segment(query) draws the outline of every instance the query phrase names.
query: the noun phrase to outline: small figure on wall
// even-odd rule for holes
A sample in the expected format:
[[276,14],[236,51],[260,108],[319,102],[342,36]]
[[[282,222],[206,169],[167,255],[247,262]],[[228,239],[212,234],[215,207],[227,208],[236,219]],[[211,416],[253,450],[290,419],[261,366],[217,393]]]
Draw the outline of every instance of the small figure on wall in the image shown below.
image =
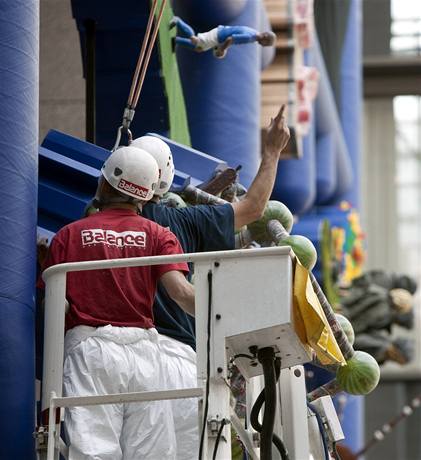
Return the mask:
[[192,27],[185,22],[180,17],[174,16],[170,23],[170,28],[177,27],[177,35],[175,39],[176,44],[188,48],[197,52],[205,52],[213,48],[214,56],[221,59],[225,57],[228,49],[231,45],[245,44],[257,42],[262,46],[273,46],[277,36],[271,31],[260,32],[252,28],[245,26],[219,26],[207,32],[196,34]]

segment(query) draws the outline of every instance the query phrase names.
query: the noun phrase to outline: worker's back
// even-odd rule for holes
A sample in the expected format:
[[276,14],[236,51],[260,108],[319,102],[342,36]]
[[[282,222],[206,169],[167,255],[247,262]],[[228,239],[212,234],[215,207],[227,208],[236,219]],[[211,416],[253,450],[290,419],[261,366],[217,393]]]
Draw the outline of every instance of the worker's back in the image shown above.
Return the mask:
[[[142,215],[164,227],[168,227],[177,237],[185,253],[234,249],[234,217],[232,205],[211,206],[203,205],[178,209],[168,207],[154,203],[149,203],[143,208]],[[163,287],[159,285],[154,306],[154,318],[156,327],[160,333],[185,343],[195,348],[194,319],[184,312],[168,295]]]
[[[114,326],[127,326],[147,328],[153,327],[152,305],[157,281],[166,266],[123,268],[68,273],[67,296],[70,306],[66,319],[66,330],[81,324],[95,327],[110,324]],[[46,262],[46,268],[57,263],[133,257],[141,257],[180,252],[178,243],[169,231],[137,215],[134,211],[126,209],[108,209],[67,225],[57,233],[52,242]],[[175,246],[172,251],[169,245]]]

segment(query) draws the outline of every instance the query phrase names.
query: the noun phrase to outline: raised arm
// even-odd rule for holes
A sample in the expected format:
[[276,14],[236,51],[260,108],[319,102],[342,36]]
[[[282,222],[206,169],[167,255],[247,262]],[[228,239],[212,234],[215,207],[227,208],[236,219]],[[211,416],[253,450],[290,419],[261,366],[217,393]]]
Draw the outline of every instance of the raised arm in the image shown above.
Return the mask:
[[182,272],[174,270],[167,272],[161,276],[160,281],[171,298],[174,301],[185,311],[194,317],[195,311],[195,299],[194,288],[192,284],[188,282]]
[[234,221],[235,229],[240,229],[241,227],[257,220],[261,217],[272,192],[276,176],[277,167],[281,152],[286,147],[290,136],[289,129],[284,118],[285,104],[283,104],[275,118],[271,120],[265,137],[261,163],[258,172],[247,193],[243,199],[232,204],[234,211]]

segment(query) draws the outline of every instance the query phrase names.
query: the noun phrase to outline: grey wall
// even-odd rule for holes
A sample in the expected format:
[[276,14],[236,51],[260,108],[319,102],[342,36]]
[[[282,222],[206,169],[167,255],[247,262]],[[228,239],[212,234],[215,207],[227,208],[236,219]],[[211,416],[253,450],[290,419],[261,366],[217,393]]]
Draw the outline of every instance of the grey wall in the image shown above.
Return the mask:
[[82,64],[78,32],[71,13],[70,0],[40,0],[40,139],[41,143],[49,129],[53,128],[84,139],[85,135],[85,85],[82,73]]
[[[370,438],[375,430],[381,428],[384,423],[389,422],[402,411],[403,406],[409,402],[413,398],[421,393],[421,384],[417,382],[410,383],[382,383],[378,389],[366,397],[366,436]],[[421,438],[420,434],[421,420],[421,410],[418,409],[408,418],[397,424],[394,430],[382,441],[373,446],[367,453],[364,460],[417,460],[421,459]]]
[[393,112],[393,100],[389,98],[367,99],[364,104],[363,143],[363,152],[361,160],[361,186],[362,190],[361,211],[362,224],[366,235],[366,242],[367,254],[366,269],[382,269],[394,271],[398,255],[397,248],[397,237],[396,188],[389,185],[394,183],[396,174],[395,157],[395,126]]
[[363,51],[364,57],[371,56],[387,55],[390,54],[390,39],[391,15],[390,0],[363,0]]
[[[367,234],[368,257],[367,268],[383,268],[391,271],[395,270],[399,255],[397,251],[397,237],[396,190],[394,186],[396,173],[395,158],[395,127],[393,113],[393,97],[366,99],[364,109],[364,146],[362,162],[362,185],[363,189],[362,208],[362,217],[364,230]],[[409,403],[413,397],[421,393],[421,382],[392,382],[382,381],[374,392],[366,397],[365,418],[365,433],[367,441],[371,438],[374,432],[400,414],[405,404]],[[417,409],[410,417],[400,422],[392,432],[367,452],[364,460],[421,460],[421,409]],[[390,0],[364,0],[363,9],[364,59],[390,56]],[[394,84],[391,78],[389,85]]]

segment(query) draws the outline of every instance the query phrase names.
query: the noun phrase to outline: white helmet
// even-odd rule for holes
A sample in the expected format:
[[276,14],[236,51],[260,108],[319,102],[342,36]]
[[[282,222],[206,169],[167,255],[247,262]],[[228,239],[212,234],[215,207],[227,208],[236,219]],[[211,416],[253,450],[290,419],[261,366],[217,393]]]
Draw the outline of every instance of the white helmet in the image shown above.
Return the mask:
[[101,170],[102,174],[108,183],[114,188],[120,192],[131,197],[142,200],[150,200],[153,196],[157,186],[159,175],[158,167],[157,163],[149,153],[138,148],[124,146],[115,150],[105,162]]
[[169,146],[163,141],[157,137],[151,136],[143,136],[132,141],[130,145],[145,150],[153,156],[158,164],[160,176],[158,186],[155,192],[155,194],[162,197],[170,188],[174,178],[174,166],[172,154]]

